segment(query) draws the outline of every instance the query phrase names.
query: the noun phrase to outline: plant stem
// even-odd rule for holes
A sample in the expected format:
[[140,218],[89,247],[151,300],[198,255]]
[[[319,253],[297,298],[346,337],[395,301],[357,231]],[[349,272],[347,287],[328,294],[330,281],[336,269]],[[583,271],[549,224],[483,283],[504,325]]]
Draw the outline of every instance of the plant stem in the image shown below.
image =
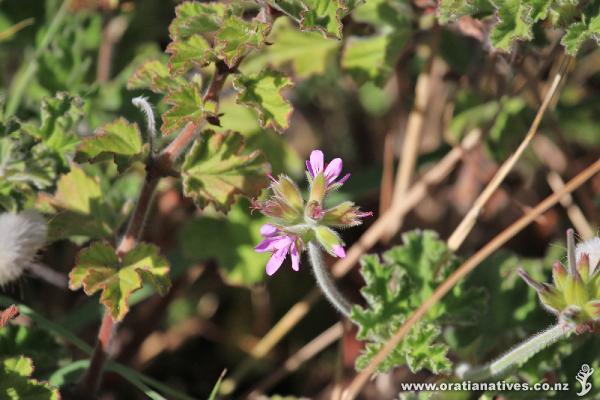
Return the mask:
[[485,259],[519,233],[527,226],[550,208],[555,205],[567,194],[572,192],[600,172],[600,158],[568,182],[561,190],[556,192],[545,199],[523,216],[501,232],[483,247],[468,259],[441,284],[437,287],[430,297],[425,300],[408,318],[377,354],[373,357],[371,361],[353,380],[344,394],[343,400],[351,400],[355,398],[377,368],[409,332],[416,323],[463,278],[481,264]]
[[325,296],[336,309],[343,315],[348,318],[350,317],[351,309],[351,304],[341,293],[337,288],[328,272],[323,260],[321,251],[317,245],[312,242],[308,242],[308,248],[309,258],[317,283]]
[[27,66],[22,75],[17,76],[15,83],[8,96],[8,100],[4,117],[9,118],[15,114],[20,104],[25,89],[30,82],[33,75],[36,70],[39,57],[47,50],[47,47],[58,31],[67,14],[69,0],[64,0],[51,22],[42,40],[36,49],[32,58],[27,64]]
[[522,365],[534,355],[565,337],[569,335],[574,331],[574,327],[564,326],[557,324],[540,333],[529,338],[504,355],[493,361],[483,366],[465,371],[458,376],[464,380],[480,381],[506,373],[511,368]]
[[[105,362],[108,357],[110,344],[113,332],[116,327],[116,323],[107,309],[104,314],[97,338],[97,342],[87,371],[79,385],[79,390],[83,393],[95,393],[99,387]],[[158,184],[159,178],[151,174],[147,174],[144,184],[140,192],[137,204],[126,231],[117,249],[117,255],[121,258],[128,252],[132,250],[139,240],[154,196],[155,190]]]
[[[176,160],[195,138],[200,124],[194,123],[188,123],[172,142],[166,147],[156,159],[151,156],[146,162],[146,177],[138,198],[135,210],[131,217],[125,233],[117,249],[117,254],[120,258],[136,246],[142,233],[160,178],[167,176],[177,175],[173,169]],[[79,393],[88,396],[94,394],[99,387],[102,376],[102,372],[108,359],[108,355],[112,334],[115,329],[116,325],[109,312],[105,311],[99,331],[96,344],[89,367],[84,377],[78,386]],[[204,101],[218,101],[218,96],[228,76],[235,68],[229,69],[224,63],[218,62],[216,70],[208,89],[203,97]]]

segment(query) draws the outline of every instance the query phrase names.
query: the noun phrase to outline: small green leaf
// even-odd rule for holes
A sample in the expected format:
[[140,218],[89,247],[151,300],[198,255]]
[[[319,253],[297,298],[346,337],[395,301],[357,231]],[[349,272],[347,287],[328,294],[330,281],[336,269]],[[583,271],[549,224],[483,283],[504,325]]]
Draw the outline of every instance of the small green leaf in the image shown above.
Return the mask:
[[169,135],[179,130],[189,123],[199,124],[206,116],[215,116],[215,107],[213,103],[205,103],[202,97],[200,83],[195,80],[193,80],[182,86],[167,95],[164,100],[170,107],[162,116],[163,123],[160,129],[164,135]]
[[97,180],[89,176],[77,165],[73,164],[69,173],[62,176],[58,182],[56,194],[52,197],[42,195],[40,207],[46,205],[57,213],[49,222],[49,236],[54,240],[76,236],[84,236],[94,238],[103,238],[112,236],[118,227],[117,218],[109,206],[103,199],[103,193]]
[[74,153],[80,139],[76,132],[76,126],[83,117],[83,103],[81,99],[70,95],[61,91],[54,97],[44,99],[41,108],[41,124],[39,127],[29,124],[23,126],[24,130],[33,136],[40,138],[47,147],[52,150],[65,166],[69,163],[70,159]]
[[302,32],[292,25],[288,18],[278,18],[274,23],[268,39],[272,44],[264,47],[260,53],[244,61],[241,67],[242,71],[254,72],[262,69],[265,65],[270,64],[277,67],[290,63],[292,64],[295,74],[299,78],[306,78],[312,75],[321,75],[326,71],[327,65],[340,46],[340,42],[323,38],[318,32]]
[[107,308],[113,318],[118,321],[122,320],[129,310],[128,300],[130,295],[142,287],[144,283],[153,287],[161,296],[166,294],[170,288],[169,267],[167,260],[159,254],[159,250],[156,246],[143,243],[139,244],[132,250],[124,255],[120,262],[115,250],[111,245],[101,242],[95,242],[79,253],[76,264],[69,276],[69,286],[73,291],[82,287],[87,295],[91,295],[100,290],[102,291],[100,300]]
[[169,69],[166,64],[159,60],[152,60],[143,63],[136,69],[129,79],[126,87],[131,90],[140,89],[149,89],[156,93],[162,94],[168,92],[170,87],[183,85],[186,82],[180,77],[174,77],[169,73]]
[[34,370],[32,359],[21,356],[19,357],[5,358],[0,365],[0,398],[14,400],[59,400],[60,396],[58,390],[47,383],[32,379],[30,377]]
[[438,3],[438,18],[441,24],[446,24],[450,22],[458,20],[461,17],[467,15],[474,15],[478,13],[483,13],[490,12],[494,9],[489,0],[440,0]]
[[143,144],[141,134],[136,123],[131,124],[123,118],[120,118],[103,126],[97,130],[95,135],[85,138],[81,143],[78,150],[80,154],[78,159],[89,160],[101,159],[105,156],[114,157],[116,163],[118,164],[121,171],[127,168],[134,159],[134,156],[140,155],[143,150]]
[[381,87],[386,82],[396,66],[397,61],[407,41],[412,29],[411,9],[401,2],[391,2],[383,0],[372,0],[356,8],[352,15],[353,19],[362,23],[370,24],[375,33],[368,36],[352,36],[347,41],[342,54],[341,64],[343,68],[349,72],[357,83],[362,84],[369,81]]
[[344,1],[345,0],[301,0],[306,8],[300,14],[301,18],[300,25],[302,30],[313,30],[321,32],[324,36],[341,39],[343,26],[341,20],[349,10]]
[[214,60],[213,52],[212,48],[206,40],[201,35],[195,34],[184,40],[179,40],[171,42],[165,52],[171,55],[169,62],[169,68],[172,73],[180,75],[186,72],[195,65],[201,67]]
[[65,355],[64,349],[58,344],[54,338],[46,332],[35,325],[27,326],[13,324],[9,324],[0,329],[0,355],[3,357],[14,357],[25,356],[30,358],[35,362],[36,368],[42,374],[56,368],[61,357]]
[[348,39],[342,55],[341,64],[343,68],[347,70],[357,82],[362,83],[373,80],[376,85],[383,85],[393,70],[407,37],[403,35],[395,35],[383,34],[366,37],[351,37]]
[[567,28],[566,33],[563,37],[561,42],[569,54],[575,55],[586,41],[591,39],[595,40],[597,45],[600,45],[600,2],[592,2],[584,11],[581,15],[581,21],[572,24]]
[[215,51],[224,61],[230,68],[234,68],[240,59],[252,48],[257,49],[263,46],[265,42],[265,38],[270,28],[269,24],[264,23],[256,20],[247,21],[241,18],[234,16],[230,16],[222,22],[222,26],[216,35],[215,40]]
[[289,121],[293,109],[291,105],[280,92],[287,87],[292,85],[291,79],[281,73],[267,69],[256,75],[247,76],[241,75],[234,80],[234,86],[238,93],[236,101],[241,104],[254,108],[258,112],[261,126],[266,128],[271,127],[277,131],[281,131],[287,129],[289,125]]
[[227,212],[235,200],[236,196],[241,195],[249,197],[257,196],[268,183],[267,174],[271,171],[264,157],[259,151],[254,151],[248,154],[242,154],[243,146],[243,139],[240,134],[231,132],[223,133],[216,133],[212,131],[205,131],[195,143],[187,155],[182,166],[182,172],[185,195],[192,198],[199,207],[203,208],[211,203],[218,211]]
[[177,40],[186,39],[195,34],[206,33],[217,31],[221,26],[222,17],[225,11],[225,5],[216,2],[210,3],[204,3],[193,1],[187,1],[178,6],[175,11],[176,15],[169,27],[169,32],[173,41]]
[[490,35],[490,39],[494,47],[502,50],[509,51],[514,41],[519,40],[523,40],[528,41],[532,39],[532,26],[534,22],[532,15],[532,6],[521,0],[506,0],[496,3],[499,22],[493,26]]

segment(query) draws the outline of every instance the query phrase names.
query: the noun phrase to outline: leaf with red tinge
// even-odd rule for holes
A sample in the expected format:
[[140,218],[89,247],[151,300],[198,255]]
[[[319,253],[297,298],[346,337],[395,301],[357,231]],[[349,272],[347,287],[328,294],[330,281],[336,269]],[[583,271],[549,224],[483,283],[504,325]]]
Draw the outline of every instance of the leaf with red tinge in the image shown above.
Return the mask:
[[341,39],[343,26],[341,20],[346,15],[349,10],[344,0],[302,0],[305,6],[305,10],[300,13],[301,19],[300,23],[301,29],[318,31],[329,37]]
[[131,294],[141,288],[145,284],[149,284],[161,295],[166,294],[171,284],[169,276],[169,265],[166,259],[160,256],[158,246],[142,243],[126,254],[119,261],[115,249],[110,245],[103,242],[95,242],[79,253],[76,264],[69,276],[69,286],[73,291],[82,287],[87,295],[91,295],[100,290],[102,291],[100,300],[107,308],[113,319],[118,321],[122,320],[129,310],[128,299]]
[[279,72],[267,69],[256,75],[247,76],[239,75],[234,81],[234,87],[238,93],[236,101],[239,103],[255,109],[258,113],[260,122],[262,127],[269,127],[281,132],[289,127],[289,122],[293,109],[290,103],[285,99],[281,93],[283,89],[292,85],[291,79]]
[[230,68],[234,68],[238,61],[252,48],[258,49],[264,45],[266,36],[270,29],[270,25],[256,20],[247,21],[241,18],[234,16],[230,16],[223,20],[222,26],[216,35],[215,40],[215,51],[224,61]]
[[201,86],[199,82],[193,80],[187,84],[180,87],[165,97],[165,102],[170,105],[169,110],[164,113],[162,117],[163,123],[160,129],[164,135],[168,135],[179,130],[189,123],[199,124],[204,118],[216,116],[216,105],[212,102],[204,102],[201,92]]
[[168,92],[169,88],[173,86],[183,85],[186,82],[180,77],[173,77],[169,72],[169,70],[166,64],[159,60],[151,60],[140,65],[134,72],[129,79],[126,87],[131,90],[140,89],[147,89],[160,94]]
[[172,41],[186,39],[195,34],[208,33],[214,32],[220,28],[223,15],[225,11],[225,5],[218,3],[204,3],[188,1],[183,3],[176,8],[176,16],[171,23],[169,27],[169,31]]
[[166,49],[166,53],[170,54],[169,65],[169,70],[174,74],[182,74],[186,72],[195,65],[201,67],[206,65],[216,58],[213,54],[213,50],[209,43],[200,34],[195,34],[184,40],[179,40],[171,42]]
[[240,195],[251,197],[257,196],[268,183],[267,175],[270,171],[270,167],[265,158],[258,150],[247,154],[242,153],[244,145],[242,135],[233,132],[217,133],[210,131],[205,131],[195,143],[186,157],[182,167],[182,175],[185,195],[192,198],[199,207],[203,208],[211,204],[219,211],[228,212],[236,197]]

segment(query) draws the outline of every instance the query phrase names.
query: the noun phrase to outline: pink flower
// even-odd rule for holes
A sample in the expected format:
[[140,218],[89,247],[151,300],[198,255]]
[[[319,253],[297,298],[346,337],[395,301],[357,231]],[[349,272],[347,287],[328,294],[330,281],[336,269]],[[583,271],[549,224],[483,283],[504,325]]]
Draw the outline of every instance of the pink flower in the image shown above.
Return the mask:
[[313,178],[320,173],[323,172],[327,186],[331,186],[335,184],[341,185],[350,177],[349,173],[339,180],[340,181],[335,182],[341,173],[343,163],[340,158],[333,159],[330,163],[325,165],[323,152],[319,150],[315,150],[311,152],[310,159],[306,161],[307,170],[311,177]]
[[301,241],[294,235],[288,233],[275,226],[268,224],[264,224],[261,228],[260,233],[265,239],[254,248],[258,252],[272,252],[271,257],[266,266],[266,273],[270,276],[274,274],[281,266],[289,252],[292,263],[292,270],[299,271]]

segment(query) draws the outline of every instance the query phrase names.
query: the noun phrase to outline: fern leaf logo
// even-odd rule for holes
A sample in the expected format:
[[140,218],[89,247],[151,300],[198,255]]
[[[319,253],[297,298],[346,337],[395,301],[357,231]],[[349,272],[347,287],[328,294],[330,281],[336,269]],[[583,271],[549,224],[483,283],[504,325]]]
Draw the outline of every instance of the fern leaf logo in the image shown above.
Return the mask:
[[583,364],[580,369],[576,376],[577,381],[581,384],[581,391],[577,395],[581,397],[587,394],[592,388],[592,384],[588,381],[589,377],[594,373],[594,369],[587,364]]

